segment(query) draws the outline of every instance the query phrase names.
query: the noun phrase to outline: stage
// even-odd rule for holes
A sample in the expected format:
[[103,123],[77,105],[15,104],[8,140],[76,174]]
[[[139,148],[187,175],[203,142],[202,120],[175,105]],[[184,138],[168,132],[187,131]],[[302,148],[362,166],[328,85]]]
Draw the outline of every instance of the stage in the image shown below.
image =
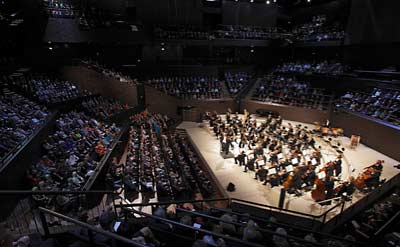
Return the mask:
[[[254,178],[255,174],[251,171],[244,173],[243,168],[234,163],[234,158],[223,159],[220,153],[220,143],[209,128],[208,124],[204,124],[201,128],[199,123],[191,122],[182,122],[176,129],[185,129],[192,143],[206,162],[210,169],[214,174],[218,181],[229,197],[236,198],[262,204],[278,207],[279,198],[281,189],[281,186],[271,188],[270,184],[264,185],[259,181]],[[349,148],[350,138],[343,137],[333,138],[332,142],[336,144],[340,142],[340,146],[346,148],[343,153],[342,176],[342,180],[346,180],[350,176],[357,177],[364,168],[373,164],[378,160],[383,160],[385,161],[381,179],[390,179],[400,172],[400,170],[392,166],[399,164],[399,162],[362,144],[353,150]],[[311,192],[305,192],[300,196],[286,193],[284,208],[295,211],[315,215],[319,215],[335,205],[321,206],[311,198]],[[325,162],[335,159],[338,155],[335,150],[322,139],[315,136],[316,146],[322,146],[322,161]],[[367,194],[356,191],[354,194],[351,202],[345,204],[345,207],[349,207],[357,201]],[[302,124],[302,126],[307,126],[310,130],[314,129],[314,125],[284,120],[283,125],[290,123],[294,125]],[[233,192],[227,192],[226,188],[229,182],[235,183],[237,189]],[[327,215],[327,219],[331,218],[340,212],[340,207],[337,207]],[[257,123],[261,122],[264,118],[257,118]]]

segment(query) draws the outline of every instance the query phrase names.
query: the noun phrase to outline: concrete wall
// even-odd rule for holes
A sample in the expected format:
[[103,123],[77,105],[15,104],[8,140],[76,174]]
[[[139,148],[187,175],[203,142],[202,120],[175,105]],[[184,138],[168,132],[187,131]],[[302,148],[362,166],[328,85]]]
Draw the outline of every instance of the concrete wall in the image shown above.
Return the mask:
[[122,102],[134,107],[138,105],[137,96],[137,90],[136,85],[128,84],[130,83],[121,82],[111,77],[109,77],[99,72],[89,68],[82,66],[65,66],[60,71],[63,78],[78,84],[83,88],[98,94],[108,97],[112,97],[118,99]]
[[251,113],[255,113],[257,109],[262,109],[274,111],[279,113],[284,119],[303,122],[305,123],[322,122],[322,123],[329,119],[329,111],[322,111],[314,109],[309,109],[298,107],[273,104],[261,102],[250,100],[245,100],[242,104],[241,110],[246,109]]
[[331,124],[334,126],[338,126],[344,129],[344,133],[346,136],[350,136],[354,134],[361,136],[361,142],[366,145],[396,160],[400,160],[400,127],[393,127],[382,122],[374,119],[356,114],[340,111],[331,113]]
[[146,106],[149,111],[162,113],[167,114],[173,117],[178,117],[178,107],[186,107],[190,106],[194,107],[194,115],[191,120],[199,120],[201,114],[207,111],[216,111],[219,113],[225,113],[228,108],[232,108],[232,111],[237,111],[237,105],[233,99],[209,100],[185,100],[174,97],[148,86],[145,87],[146,102]]

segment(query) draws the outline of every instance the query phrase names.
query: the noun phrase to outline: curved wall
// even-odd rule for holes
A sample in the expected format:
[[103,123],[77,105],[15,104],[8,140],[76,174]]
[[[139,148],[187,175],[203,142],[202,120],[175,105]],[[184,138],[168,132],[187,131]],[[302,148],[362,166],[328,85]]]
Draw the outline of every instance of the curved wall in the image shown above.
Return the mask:
[[99,72],[89,68],[82,66],[64,66],[60,72],[63,78],[72,82],[76,83],[82,87],[82,88],[101,95],[103,96],[116,98],[123,102],[133,107],[138,106],[137,93],[137,86],[129,83],[121,82],[114,78],[105,75]]

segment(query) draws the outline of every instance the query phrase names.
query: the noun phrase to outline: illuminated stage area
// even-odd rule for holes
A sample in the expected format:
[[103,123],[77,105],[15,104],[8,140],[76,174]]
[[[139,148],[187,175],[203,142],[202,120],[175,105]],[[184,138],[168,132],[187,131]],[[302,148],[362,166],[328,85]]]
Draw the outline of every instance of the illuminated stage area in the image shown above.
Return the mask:
[[[272,188],[268,182],[265,186],[261,181],[255,179],[255,174],[253,171],[243,172],[243,168],[234,162],[234,158],[230,158],[224,159],[220,153],[220,142],[208,125],[191,122],[183,122],[176,128],[185,130],[198,152],[203,158],[213,174],[214,174],[221,187],[227,194],[230,197],[267,205],[271,206],[278,207],[280,196],[282,186],[276,186]],[[330,143],[335,145],[340,144],[340,147],[344,148],[342,163],[342,174],[339,181],[335,181],[335,187],[339,185],[341,181],[347,181],[350,175],[355,178],[364,171],[366,167],[370,166],[378,160],[384,160],[382,172],[380,178],[388,180],[398,174],[399,170],[393,166],[399,163],[399,162],[360,143],[355,149],[350,149],[350,138],[342,136],[338,137],[331,137]],[[282,208],[313,215],[319,215],[335,205],[339,200],[334,202],[330,205],[321,206],[313,199],[310,191],[301,190],[301,195],[297,195],[286,193],[285,201]],[[313,133],[316,147],[321,146],[321,163],[324,164],[337,158],[338,154],[334,148],[326,141],[327,137],[323,138]],[[349,207],[365,196],[365,193],[356,190],[350,201],[345,203],[345,208]],[[307,124],[291,121],[283,120],[282,126],[286,126],[290,123],[294,126],[300,124],[307,127],[310,131],[316,127],[311,124]],[[327,215],[327,220],[340,213],[341,207],[337,207]],[[226,191],[227,185],[231,182],[235,185],[236,190],[232,192]],[[256,117],[258,126],[265,118]],[[246,148],[245,152],[249,153],[253,151]],[[265,167],[269,167],[269,162],[267,162]],[[221,119],[226,119],[223,115]]]

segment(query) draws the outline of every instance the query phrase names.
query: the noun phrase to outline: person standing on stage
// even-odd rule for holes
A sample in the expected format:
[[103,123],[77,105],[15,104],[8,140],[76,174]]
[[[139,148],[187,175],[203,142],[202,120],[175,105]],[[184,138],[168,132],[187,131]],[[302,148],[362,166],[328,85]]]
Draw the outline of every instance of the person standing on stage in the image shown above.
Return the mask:
[[244,166],[246,165],[246,161],[245,163],[247,156],[245,152],[246,151],[243,151],[236,157],[235,158],[235,164],[239,164],[239,166]]
[[339,176],[342,172],[342,157],[340,154],[334,162],[333,165],[335,176],[335,177],[339,177]]

